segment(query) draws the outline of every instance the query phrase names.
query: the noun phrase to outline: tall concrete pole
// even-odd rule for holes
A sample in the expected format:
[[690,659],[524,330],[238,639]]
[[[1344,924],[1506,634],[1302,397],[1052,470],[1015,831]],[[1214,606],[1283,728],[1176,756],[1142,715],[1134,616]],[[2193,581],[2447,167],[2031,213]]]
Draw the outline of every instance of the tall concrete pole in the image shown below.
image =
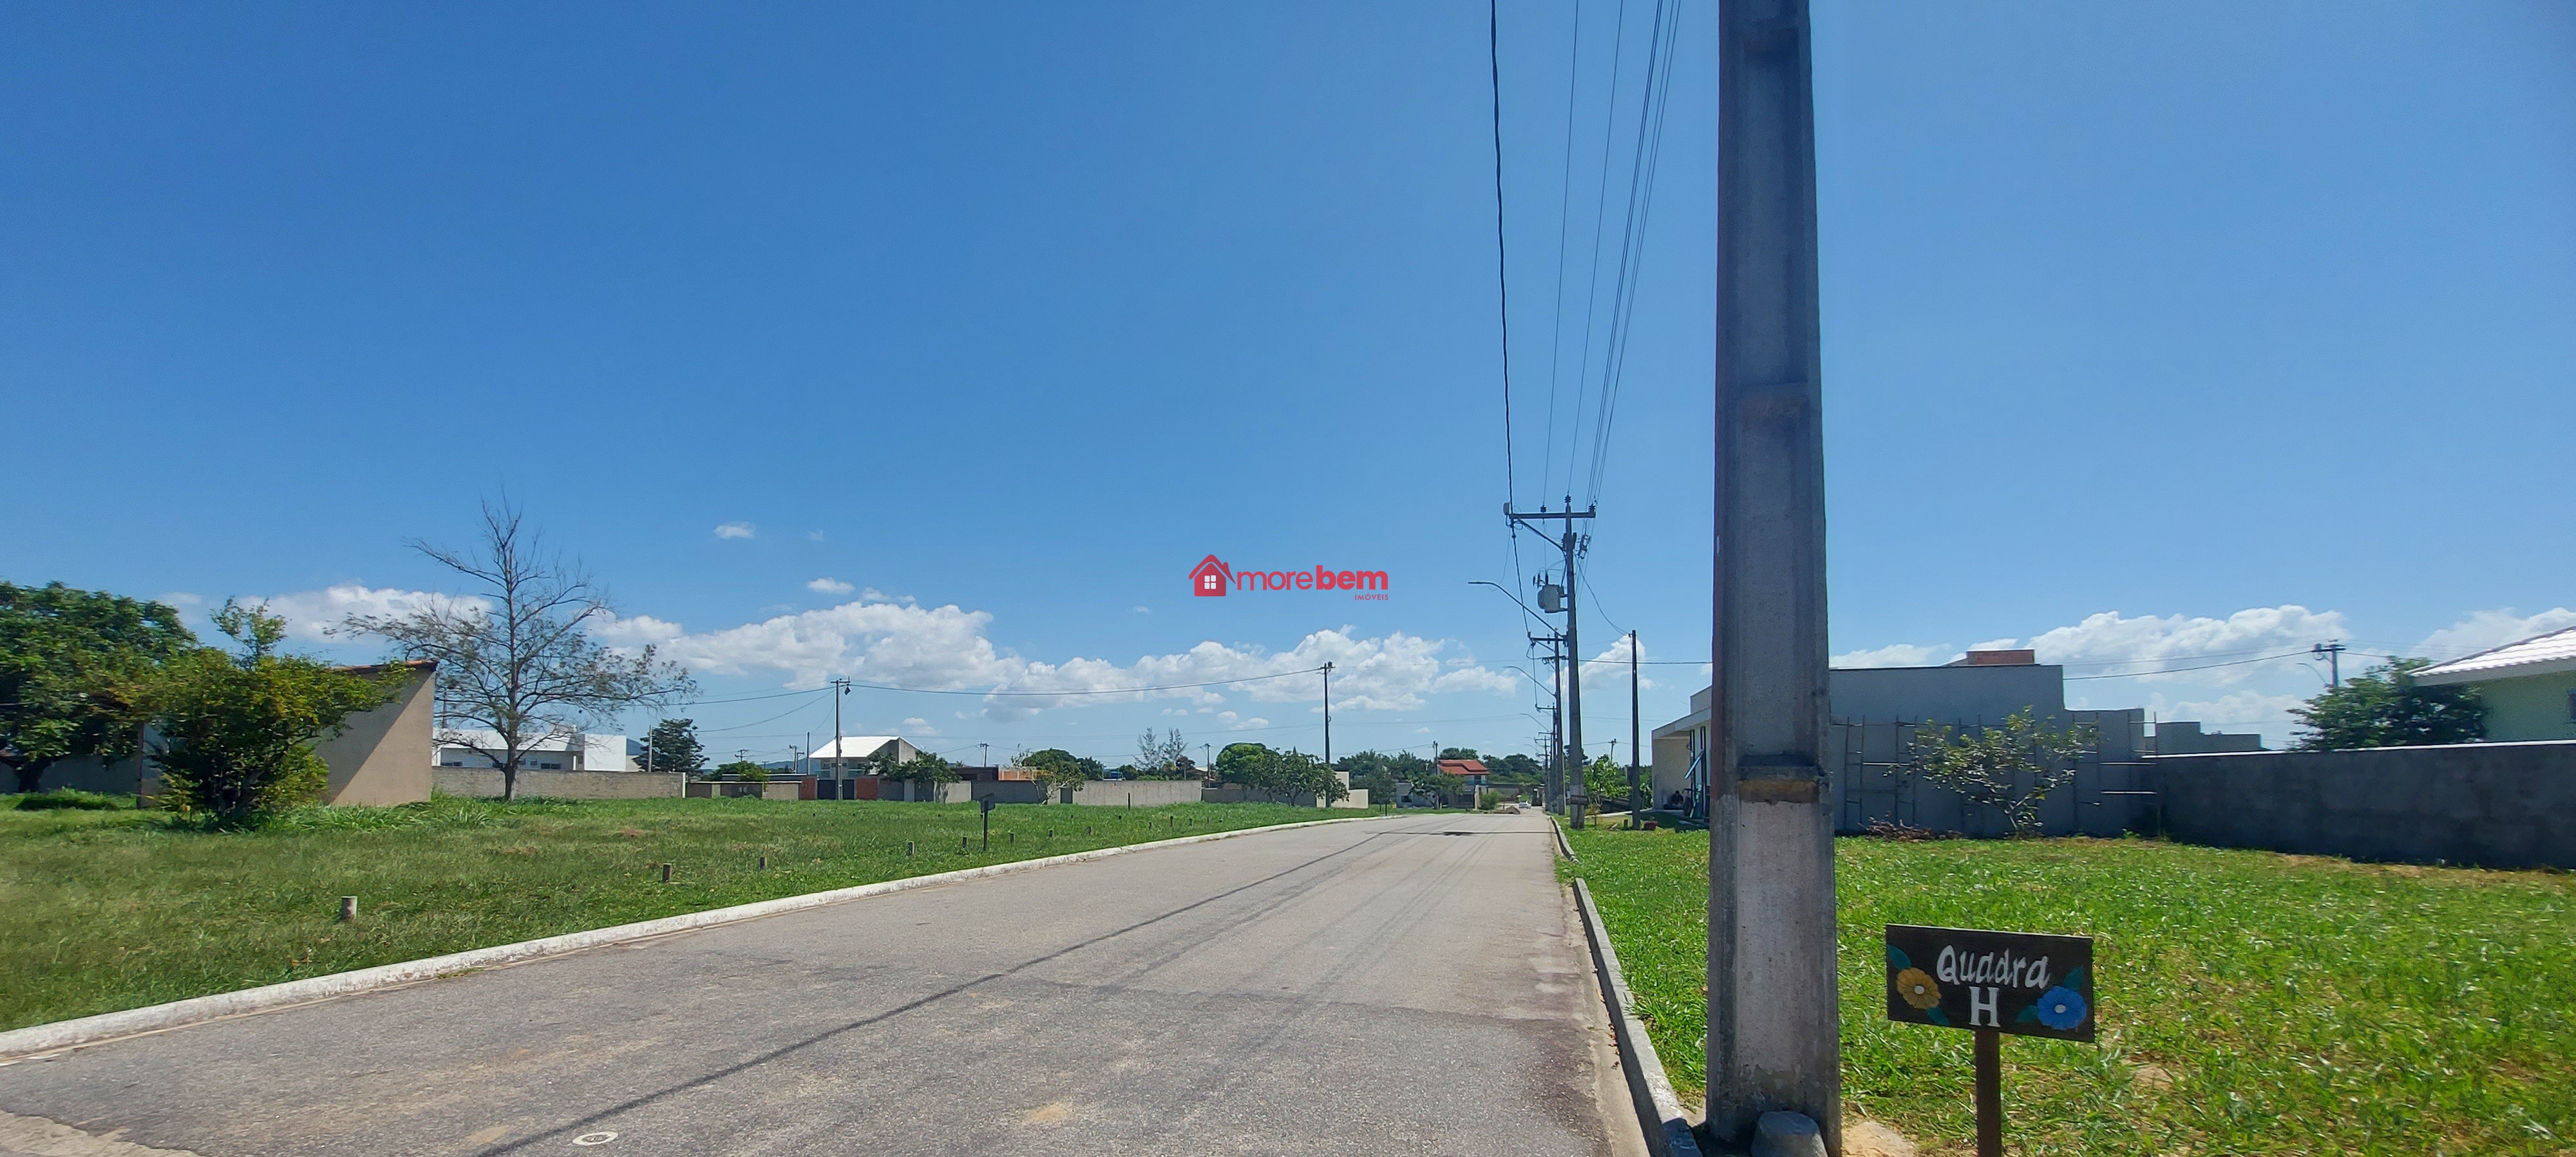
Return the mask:
[[[1584,746],[1580,680],[1582,657],[1579,646],[1576,558],[1579,551],[1579,542],[1573,519],[1567,518],[1563,538],[1565,581],[1565,606],[1564,645],[1566,654],[1565,713],[1566,724],[1565,743],[1569,763],[1566,790],[1573,800],[1588,800],[1583,766],[1586,756]],[[1567,496],[1567,511],[1571,513],[1570,495]]]
[[1841,1154],[1831,795],[1822,753],[1829,708],[1817,258],[1809,20],[1805,0],[1720,0],[1715,544],[1708,1009],[1708,1128],[1726,1141],[1747,1141],[1758,1116],[1773,1109],[1802,1113],[1817,1122],[1830,1153]]

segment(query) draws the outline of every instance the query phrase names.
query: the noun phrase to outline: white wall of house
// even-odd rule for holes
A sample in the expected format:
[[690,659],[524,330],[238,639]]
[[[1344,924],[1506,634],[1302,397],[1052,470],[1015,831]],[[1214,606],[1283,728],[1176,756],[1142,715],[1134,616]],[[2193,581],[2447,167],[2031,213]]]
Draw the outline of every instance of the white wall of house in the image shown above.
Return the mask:
[[[629,756],[627,736],[577,733],[534,742],[523,753],[519,764],[523,770],[564,771],[604,771],[619,772],[639,770]],[[490,769],[498,765],[492,760],[453,739],[461,735],[491,751],[501,748],[501,738],[496,732],[474,729],[439,729],[435,763],[442,768]]]

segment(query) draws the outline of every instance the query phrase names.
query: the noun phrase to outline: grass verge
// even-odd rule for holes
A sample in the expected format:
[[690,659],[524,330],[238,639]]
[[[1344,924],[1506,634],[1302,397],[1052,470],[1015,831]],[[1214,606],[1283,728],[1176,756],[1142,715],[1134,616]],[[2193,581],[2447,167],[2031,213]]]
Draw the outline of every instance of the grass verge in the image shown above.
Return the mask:
[[[1895,922],[2094,935],[2101,1039],[2095,1046],[2007,1037],[2004,1050],[2007,1139],[2016,1152],[2060,1154],[2576,1154],[2576,878],[2562,872],[2496,872],[2380,865],[2137,840],[1947,841],[1908,843],[1848,838],[1837,841],[1844,1089],[1849,1108],[1903,1129],[1934,1153],[1973,1152],[1971,1035],[1885,1020],[1881,928]],[[1649,1031],[1687,1105],[1704,1096],[1706,835],[1590,829],[1569,834],[1622,961]]]
[[[975,805],[731,800],[527,801],[511,804],[445,798],[397,808],[307,808],[255,832],[211,833],[172,827],[160,812],[0,809],[0,1030],[540,937],[852,885],[1179,836],[1354,815],[1278,805],[1183,804],[1154,809],[1010,806],[993,811],[989,853]],[[337,923],[339,896],[360,896],[360,919]],[[657,865],[674,864],[673,883],[661,884]]]

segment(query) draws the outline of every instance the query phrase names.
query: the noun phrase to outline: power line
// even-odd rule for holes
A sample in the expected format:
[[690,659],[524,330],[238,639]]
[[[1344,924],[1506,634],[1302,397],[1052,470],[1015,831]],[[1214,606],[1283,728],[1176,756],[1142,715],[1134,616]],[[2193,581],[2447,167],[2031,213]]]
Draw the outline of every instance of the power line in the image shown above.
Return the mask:
[[1652,193],[1660,158],[1660,146],[1671,87],[1671,60],[1678,43],[1679,5],[1658,0],[1641,99],[1619,273],[1614,282],[1614,304],[1597,406],[1592,468],[1588,482],[1588,502],[1596,502],[1607,465],[1609,435],[1633,322],[1636,285],[1642,270],[1645,234],[1650,217]]
[[[1560,225],[1551,332],[1551,356],[1549,380],[1550,409],[1552,413],[1559,380],[1561,347],[1562,343],[1566,253],[1571,211],[1571,161],[1575,143],[1574,120],[1580,76],[1580,51],[1583,9],[1581,0],[1576,0],[1572,27],[1565,121],[1565,136],[1560,187]],[[1517,501],[1517,493],[1506,496]]]
[[2305,651],[2292,651],[2246,659],[2188,667],[2168,668],[2159,670],[2075,676],[2065,676],[2066,681],[2077,681],[2140,677],[2205,670],[2278,660],[2283,658],[2304,657],[2309,653]]
[[1513,459],[1511,406],[1507,250],[1505,225],[1504,177],[1500,103],[1498,0],[1489,0],[1489,71],[1491,79],[1497,250],[1497,275],[1501,345],[1503,413],[1507,494],[1516,493]]

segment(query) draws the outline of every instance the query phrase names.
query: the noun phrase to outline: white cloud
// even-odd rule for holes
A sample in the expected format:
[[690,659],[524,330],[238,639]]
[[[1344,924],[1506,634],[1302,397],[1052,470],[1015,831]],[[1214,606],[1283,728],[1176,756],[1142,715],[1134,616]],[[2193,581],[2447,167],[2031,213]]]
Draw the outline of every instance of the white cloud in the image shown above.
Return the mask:
[[684,635],[684,630],[679,624],[645,615],[626,617],[604,612],[592,619],[588,625],[588,633],[594,638],[611,645],[632,646],[647,644],[667,644]]
[[1945,644],[1921,645],[1898,643],[1872,649],[1855,650],[1831,656],[1830,666],[1841,668],[1875,668],[1938,665],[1956,657],[1957,653]]
[[[2027,641],[2041,662],[2067,664],[2070,675],[2149,670],[2304,650],[2314,643],[2350,634],[2341,612],[2313,612],[2300,605],[2287,605],[2241,610],[2223,619],[2178,615],[2125,617],[2115,611],[2095,614],[2074,625],[2055,628]],[[2231,684],[2257,673],[2264,664],[2247,663],[2188,672],[2196,680]],[[2146,678],[2171,679],[2177,675],[2151,675]]]
[[1259,702],[1319,702],[1323,683],[1313,669],[1332,661],[1335,709],[1339,711],[1418,710],[1428,695],[1461,692],[1513,693],[1510,674],[1477,666],[1448,667],[1450,642],[1396,632],[1382,637],[1354,637],[1349,628],[1313,632],[1285,651],[1207,641],[1178,653],[1142,656],[1130,662],[1078,657],[1052,663],[1024,658],[998,649],[986,634],[992,615],[951,605],[929,608],[869,590],[853,601],[698,634],[648,616],[604,620],[593,635],[617,644],[659,643],[667,655],[702,673],[724,675],[780,672],[790,686],[818,686],[834,674],[916,688],[957,691],[985,690],[984,715],[1001,722],[1025,718],[1047,708],[1176,699],[1192,707],[1220,706],[1235,694]]
[[852,584],[830,577],[822,577],[811,580],[805,585],[810,590],[820,593],[836,595],[847,595],[856,589]]
[[813,530],[808,532],[807,536],[809,541],[818,542],[826,541],[826,537],[825,532],[818,530]]
[[1132,613],[1141,614],[1148,614],[1152,613],[1152,609],[1148,606],[1142,605],[1137,605],[1131,608]]
[[902,721],[902,725],[908,732],[926,737],[931,737],[941,735],[941,731],[924,718],[918,717],[908,717]]
[[2526,617],[2518,616],[2510,607],[2475,612],[2448,627],[2432,632],[2413,649],[2414,653],[2438,660],[2457,658],[2540,634],[2576,626],[2576,610],[2560,607]]
[[750,539],[756,537],[756,525],[747,521],[735,521],[718,525],[713,532],[718,539]]
[[2160,693],[2151,696],[2144,705],[2154,718],[2202,722],[2205,730],[2241,732],[2261,730],[2273,735],[2285,734],[2292,725],[2288,716],[2289,709],[2303,704],[2308,697],[2296,694],[2271,694],[2251,689],[2241,689],[2208,699],[2170,699]]
[[264,600],[269,611],[286,619],[290,638],[318,642],[346,642],[351,637],[337,629],[351,615],[400,615],[440,607],[484,611],[491,607],[490,601],[477,597],[458,598],[435,592],[367,587],[357,582],[311,591],[275,596]]
[[187,592],[173,592],[159,596],[157,600],[174,608],[183,609],[198,606],[204,602],[201,596]]

